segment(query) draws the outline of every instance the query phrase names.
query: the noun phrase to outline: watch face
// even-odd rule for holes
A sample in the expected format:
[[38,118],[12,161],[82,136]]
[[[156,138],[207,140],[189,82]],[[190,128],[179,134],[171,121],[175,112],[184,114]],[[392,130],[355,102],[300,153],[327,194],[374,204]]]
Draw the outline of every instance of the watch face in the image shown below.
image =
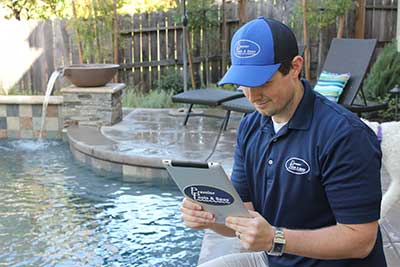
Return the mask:
[[284,248],[284,244],[276,243],[274,245],[274,251],[281,252],[282,252]]

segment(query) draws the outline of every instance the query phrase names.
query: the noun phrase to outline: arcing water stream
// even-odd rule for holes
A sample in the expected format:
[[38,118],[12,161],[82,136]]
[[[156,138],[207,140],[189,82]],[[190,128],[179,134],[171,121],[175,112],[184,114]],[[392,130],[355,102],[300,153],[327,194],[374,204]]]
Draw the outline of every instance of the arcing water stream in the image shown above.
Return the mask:
[[63,70],[61,69],[57,69],[52,73],[48,82],[43,103],[42,110],[41,124],[39,136],[39,140],[42,139],[42,134],[45,127],[46,118],[47,112],[47,108],[50,96],[54,87],[54,85],[58,77],[62,74]]

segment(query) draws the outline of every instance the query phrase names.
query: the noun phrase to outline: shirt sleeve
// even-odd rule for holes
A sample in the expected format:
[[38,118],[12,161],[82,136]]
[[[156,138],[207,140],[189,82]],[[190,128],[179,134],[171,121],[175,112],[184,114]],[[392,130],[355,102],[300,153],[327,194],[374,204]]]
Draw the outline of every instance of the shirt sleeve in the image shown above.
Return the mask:
[[243,202],[251,202],[249,187],[248,186],[248,182],[246,174],[245,161],[245,157],[243,151],[243,144],[241,140],[241,136],[243,125],[243,119],[239,127],[236,142],[234,154],[234,160],[231,178],[231,181],[236,190],[241,198]]
[[380,206],[382,197],[380,176],[381,162],[381,152],[379,143],[375,135],[364,128],[360,127],[350,127],[350,130],[337,131],[325,147],[322,151],[321,160],[322,181],[329,203],[336,218],[337,222],[345,224],[355,224],[366,223],[380,219]]

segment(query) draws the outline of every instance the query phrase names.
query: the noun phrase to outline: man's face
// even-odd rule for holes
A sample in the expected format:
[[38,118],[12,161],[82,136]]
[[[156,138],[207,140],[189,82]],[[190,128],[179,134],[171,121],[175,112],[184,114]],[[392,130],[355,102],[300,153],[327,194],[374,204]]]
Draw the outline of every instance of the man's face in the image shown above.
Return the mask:
[[269,81],[265,84],[259,87],[249,88],[251,87],[241,87],[244,93],[249,100],[261,114],[269,116],[275,116],[284,115],[288,110],[293,102],[295,94],[294,87],[290,75],[283,76],[278,70]]

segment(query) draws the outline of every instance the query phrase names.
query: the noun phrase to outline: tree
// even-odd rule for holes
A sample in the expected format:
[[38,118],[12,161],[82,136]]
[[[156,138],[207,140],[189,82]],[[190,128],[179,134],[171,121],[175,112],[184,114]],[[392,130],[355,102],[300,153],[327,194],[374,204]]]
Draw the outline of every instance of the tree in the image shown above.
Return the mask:
[[320,72],[326,56],[331,39],[333,30],[335,30],[337,20],[339,20],[338,30],[335,35],[339,38],[342,38],[344,29],[344,17],[346,13],[353,5],[354,0],[308,0],[305,6],[303,2],[297,6],[298,12],[306,21],[307,30],[312,34],[320,33],[319,34],[318,74]]
[[177,1],[175,0],[125,0],[124,3],[119,10],[122,13],[130,14],[134,13],[153,12],[155,11],[172,9],[177,7]]
[[309,24],[315,26],[319,29],[323,29],[336,22],[339,17],[339,25],[337,35],[338,38],[342,38],[343,34],[345,18],[346,12],[353,7],[353,0],[310,0],[307,2],[306,13],[300,8],[302,15],[306,14],[307,20]]
[[7,19],[13,18],[18,20],[40,19],[48,19],[46,18],[61,16],[65,7],[65,0],[1,0],[0,5],[4,7],[7,13],[6,16]]
[[[82,63],[95,62],[101,63],[114,61],[114,59],[108,57],[108,52],[113,50],[113,46],[115,45],[112,40],[116,38],[114,26],[115,21],[114,0],[72,0],[73,18],[68,21],[68,25],[71,30],[75,31],[75,39],[79,49]],[[124,3],[124,0],[117,0],[115,4],[118,10]]]
[[379,55],[364,83],[364,90],[368,99],[373,100],[382,99],[388,95],[389,90],[393,88],[396,84],[400,84],[400,52],[397,51],[397,47],[396,40],[393,41],[385,45],[382,51]]

